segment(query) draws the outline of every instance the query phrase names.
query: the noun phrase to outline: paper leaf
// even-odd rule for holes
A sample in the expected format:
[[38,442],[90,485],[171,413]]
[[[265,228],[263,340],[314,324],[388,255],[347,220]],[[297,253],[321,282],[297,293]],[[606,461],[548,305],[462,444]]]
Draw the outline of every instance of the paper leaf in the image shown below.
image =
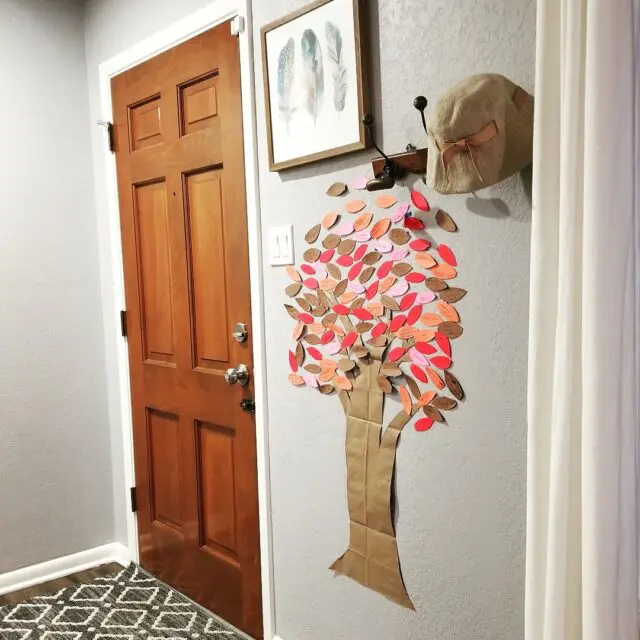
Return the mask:
[[392,251],[393,247],[392,243],[387,240],[382,239],[377,241],[374,245],[374,249],[380,253],[388,253]]
[[292,265],[288,265],[285,270],[288,276],[295,282],[300,282],[302,279],[300,275],[297,271]]
[[400,205],[391,216],[391,220],[393,223],[397,223],[403,220],[409,210],[409,204],[405,203]]
[[361,260],[366,253],[368,248],[366,244],[357,247],[354,254],[354,260]]
[[302,322],[307,325],[313,324],[314,320],[313,316],[307,313],[299,313],[298,315],[298,319]]
[[381,237],[386,234],[389,228],[391,223],[391,218],[386,217],[377,221],[374,225],[371,230],[371,237],[376,239]]
[[438,389],[441,390],[445,388],[445,383],[436,372],[432,369],[427,369],[427,374],[431,383]]
[[335,332],[332,330],[327,330],[321,337],[321,341],[320,339],[321,344],[325,345],[333,341],[335,337]]
[[301,271],[308,275],[314,275],[315,273],[315,268],[310,265],[306,264],[302,264],[300,267]]
[[394,333],[400,329],[406,322],[406,316],[401,314],[396,316],[392,319],[389,327],[391,332]]
[[409,285],[406,281],[402,280],[393,285],[388,291],[388,294],[394,297],[399,297],[405,294],[409,290]]
[[371,238],[371,234],[369,230],[367,229],[363,229],[359,231],[358,231],[353,235],[353,239],[357,242],[363,243],[364,242],[368,242]]
[[335,249],[329,249],[324,251],[320,254],[320,255],[319,259],[321,263],[325,264],[331,261],[335,253]]
[[341,316],[345,316],[349,315],[349,308],[342,304],[338,304],[333,307],[333,311],[337,314]]
[[387,378],[383,375],[378,375],[376,380],[378,385],[383,392],[388,394],[392,393],[393,389],[392,385]]
[[404,245],[409,241],[410,237],[409,233],[403,229],[395,228],[390,231],[388,235],[390,240],[397,245]]
[[421,382],[425,383],[429,382],[425,372],[419,366],[415,364],[410,364],[410,370],[414,377]]
[[414,336],[417,345],[418,342],[427,342],[432,341],[435,335],[435,331],[427,329],[417,330],[416,328]]
[[461,336],[463,332],[462,327],[458,323],[449,321],[445,321],[438,325],[438,331],[448,338],[451,339],[455,339]]
[[295,358],[299,368],[303,365],[305,357],[305,351],[303,346],[300,342],[296,345]]
[[421,273],[417,272],[413,272],[406,275],[405,280],[410,283],[413,284],[418,284],[423,282],[427,278]]
[[449,340],[444,334],[440,332],[436,332],[435,340],[441,350],[447,357],[451,358],[452,353],[451,349],[451,345]]
[[342,279],[342,274],[339,268],[339,267],[332,263],[327,263],[326,266],[327,270],[331,276],[339,281]]
[[353,224],[355,230],[360,231],[364,229],[369,226],[373,218],[373,214],[368,212],[358,215]]
[[334,294],[338,297],[342,295],[346,290],[349,283],[348,279],[343,279],[345,280],[340,281],[334,290]]
[[313,358],[314,359],[319,361],[323,359],[323,356],[321,352],[316,348],[310,345],[307,349],[307,354]]
[[303,374],[302,377],[307,386],[311,388],[318,388],[318,382],[314,376],[309,374]]
[[320,322],[315,322],[309,327],[309,331],[316,334],[320,335],[320,334],[324,333],[325,328],[324,327]]
[[432,268],[431,269],[431,274],[435,277],[437,277],[443,280],[454,279],[457,275],[457,270],[453,267],[447,264],[442,263]]
[[362,270],[362,271],[358,277],[358,280],[363,284],[367,282],[371,278],[375,271],[373,267],[367,267]]
[[367,304],[366,303],[365,308],[375,317],[381,317],[384,313],[384,305],[380,302],[371,302]]
[[343,239],[338,235],[334,233],[329,234],[323,239],[322,244],[325,249],[335,249],[340,243]]
[[402,260],[408,256],[409,252],[406,248],[400,247],[402,248],[397,248],[392,251],[389,255],[389,259],[393,261]]
[[419,351],[414,347],[408,350],[408,356],[414,364],[422,366],[428,366],[429,362],[425,356]]
[[298,363],[297,362],[295,354],[290,350],[289,349],[288,354],[290,367],[291,369],[294,373],[298,371],[299,367]]
[[364,266],[362,262],[357,262],[349,269],[348,274],[347,276],[350,281],[354,280],[358,277]]
[[[406,311],[410,309],[416,300],[417,296],[416,292],[411,292],[404,296],[400,302],[400,307],[402,311]],[[407,286],[408,288],[408,283]]]
[[381,208],[385,209],[389,208],[394,205],[397,201],[395,197],[391,195],[385,194],[377,197],[375,200],[376,205]]
[[[418,401],[418,404],[422,407],[423,407],[431,403],[434,398],[436,397],[436,393],[432,391],[428,391],[421,395],[421,396]],[[426,383],[426,378],[425,381]]]
[[466,290],[459,288],[451,287],[453,288],[448,288],[440,292],[439,295],[440,299],[448,303],[454,303],[458,301],[467,294]]
[[392,311],[400,311],[399,304],[391,297],[386,295],[382,295],[380,299],[381,304],[386,308]]
[[316,272],[316,276],[318,280],[325,279],[328,277],[327,270],[325,266],[325,265],[318,263],[315,267]]
[[379,293],[385,293],[395,284],[396,280],[395,276],[388,276],[381,279],[379,283]]
[[308,278],[303,281],[304,286],[308,288],[313,290],[318,288],[320,286],[319,285],[318,281],[314,278]]
[[387,328],[387,324],[384,322],[380,322],[374,326],[371,332],[372,337],[378,337],[382,335],[386,332]]
[[337,212],[330,212],[324,216],[321,224],[325,229],[329,229],[336,224],[340,217]]
[[335,233],[343,237],[352,234],[354,231],[354,226],[353,222],[349,221],[345,221],[335,228]]
[[400,367],[394,364],[387,362],[382,364],[380,369],[381,373],[388,377],[397,377],[402,375],[403,373]]
[[425,228],[425,223],[417,217],[411,216],[407,216],[404,220],[404,226],[410,230],[417,231],[421,230]]
[[349,267],[353,264],[354,260],[351,256],[347,255],[341,255],[336,261],[337,264],[343,267]]
[[406,349],[402,347],[395,347],[389,351],[388,356],[388,362],[395,362],[399,360],[405,353]]
[[364,287],[359,281],[351,281],[348,286],[350,290],[351,290],[358,294],[364,293],[365,288]]
[[342,256],[349,254],[354,250],[356,245],[354,239],[346,239],[341,241],[337,248],[337,252]]
[[424,432],[429,430],[433,426],[434,422],[431,418],[425,417],[416,421],[414,427],[416,431],[420,432]]
[[417,341],[414,348],[422,354],[427,355],[432,355],[437,353],[437,349],[432,345],[422,341]]
[[441,396],[434,399],[432,403],[435,407],[441,410],[447,411],[456,409],[458,405],[457,401],[447,397]]
[[347,377],[343,376],[335,376],[333,380],[334,385],[339,389],[348,391],[352,389],[353,386],[351,382]]
[[305,241],[309,244],[313,244],[318,238],[321,228],[321,224],[317,224],[308,231],[305,236]]
[[440,209],[436,214],[436,221],[439,226],[444,230],[448,232],[453,232],[457,231],[457,226],[455,222],[448,213]]
[[444,262],[453,267],[457,266],[457,260],[452,250],[446,245],[440,244],[437,248],[438,253]]
[[349,187],[354,190],[362,190],[366,189],[367,181],[368,183],[368,178],[366,177],[361,177],[356,179],[349,184]]
[[361,322],[356,325],[355,329],[359,334],[363,334],[368,332],[373,328],[373,324],[370,322]]
[[356,363],[352,360],[348,358],[342,358],[338,363],[338,368],[343,371],[348,372],[354,369],[356,365]]
[[350,213],[354,214],[359,212],[366,207],[364,201],[360,200],[354,200],[346,204],[345,209]]
[[462,400],[464,397],[464,392],[459,382],[455,376],[449,372],[445,370],[444,374],[447,387],[454,397],[458,400]]
[[431,419],[436,422],[442,423],[445,422],[444,418],[440,412],[434,405],[428,405],[423,408],[423,411],[427,417]]
[[292,373],[288,375],[288,380],[295,386],[301,386],[305,385],[305,381],[302,376],[297,374]]
[[404,410],[407,415],[411,415],[412,403],[409,393],[405,387],[400,387],[399,389],[400,399]]
[[440,279],[435,277],[427,278],[426,283],[427,287],[432,291],[439,292],[447,289],[448,287],[447,283]]
[[355,356],[362,359],[368,357],[369,353],[365,346],[359,345],[354,345],[352,352]]
[[393,267],[393,261],[384,261],[378,268],[376,274],[379,279],[383,279],[388,276],[391,271]]
[[335,374],[335,370],[328,368],[323,368],[321,373],[318,377],[319,382],[326,383],[330,381],[334,376]]
[[412,250],[418,252],[426,251],[431,246],[430,242],[424,239],[415,239],[408,245]]
[[324,395],[330,395],[334,392],[334,388],[332,385],[328,384],[323,384],[318,387],[319,392]]
[[326,352],[330,355],[335,355],[341,351],[341,347],[340,343],[336,342],[333,342],[326,345]]
[[304,323],[300,322],[298,322],[295,327],[293,331],[292,336],[295,341],[299,340],[303,335],[306,329]]
[[436,356],[431,358],[429,362],[434,366],[440,369],[446,369],[450,367],[452,363],[451,359],[449,357],[441,356]]
[[379,253],[374,251],[374,252],[367,253],[362,259],[363,262],[368,265],[372,265],[379,261],[381,259],[382,255]]
[[407,263],[398,263],[393,266],[392,270],[393,274],[398,277],[402,277],[407,275],[412,269],[411,265]]
[[335,182],[328,188],[326,193],[330,196],[337,197],[342,195],[348,191],[347,185],[341,182]]
[[418,304],[411,309],[407,315],[407,325],[414,325],[418,321],[422,314],[422,305]]
[[411,193],[411,200],[415,207],[422,211],[427,212],[430,210],[430,206],[427,200],[424,195],[417,191],[413,190]]
[[442,318],[436,314],[430,313],[426,313],[421,316],[420,320],[423,325],[428,326],[439,326],[442,322]]
[[379,286],[379,282],[380,281],[376,280],[366,289],[365,294],[366,300],[370,300],[374,298],[378,291]]
[[319,288],[323,291],[330,291],[334,290],[337,284],[338,284],[336,280],[332,278],[325,278],[319,282]]
[[318,335],[310,334],[310,333],[305,336],[304,340],[310,345],[315,345],[320,344],[320,338]]
[[347,291],[341,295],[338,299],[338,300],[341,304],[346,305],[353,301],[357,296],[358,294],[354,291]]
[[418,294],[417,298],[417,302],[421,303],[422,304],[427,304],[431,302],[436,298],[435,294],[431,291],[423,291]]
[[408,340],[413,338],[415,333],[415,328],[406,324],[397,331],[396,336],[400,339],[404,340]]
[[352,314],[357,318],[362,321],[366,321],[371,320],[373,316],[370,311],[364,308],[360,308],[356,309],[352,309]]
[[302,284],[297,282],[289,285],[285,288],[285,293],[290,297],[295,297],[300,291],[302,287]]
[[355,343],[358,338],[358,334],[355,332],[349,332],[343,339],[341,345],[341,349],[347,349]]
[[320,250],[316,248],[310,248],[305,251],[303,255],[303,259],[308,262],[312,263],[317,261],[321,254]]
[[445,321],[458,322],[460,321],[460,317],[457,311],[453,306],[448,303],[443,301],[439,301],[436,306],[438,311]]
[[415,262],[421,267],[427,269],[434,267],[437,263],[433,256],[427,252],[419,252],[415,254]]

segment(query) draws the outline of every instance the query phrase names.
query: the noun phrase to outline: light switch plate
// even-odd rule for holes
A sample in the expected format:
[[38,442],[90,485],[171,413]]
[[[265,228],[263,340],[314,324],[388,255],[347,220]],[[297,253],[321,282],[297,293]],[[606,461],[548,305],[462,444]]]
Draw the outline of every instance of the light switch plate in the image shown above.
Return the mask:
[[268,233],[270,264],[273,266],[294,264],[293,231],[293,225],[283,225],[285,226],[270,227]]

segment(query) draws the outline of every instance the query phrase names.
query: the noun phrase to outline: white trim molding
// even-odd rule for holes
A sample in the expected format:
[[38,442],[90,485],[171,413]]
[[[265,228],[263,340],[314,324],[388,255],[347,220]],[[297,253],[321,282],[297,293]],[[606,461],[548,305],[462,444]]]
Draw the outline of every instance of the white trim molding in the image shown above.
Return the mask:
[[0,575],[0,595],[15,592],[36,585],[41,584],[88,569],[105,564],[116,562],[124,567],[128,566],[131,560],[128,549],[120,543],[111,543],[105,545],[31,566]]
[[[268,439],[266,362],[261,234],[255,101],[256,96],[253,59],[251,0],[216,0],[201,9],[106,61],[99,66],[99,76],[102,121],[112,121],[111,82],[112,77],[219,24],[238,16],[244,18],[245,29],[238,35],[240,52],[242,107],[250,268],[256,414],[256,427],[260,524],[261,562],[264,639],[276,640],[274,614],[272,539]],[[119,310],[124,308],[124,284],[115,160],[105,144],[104,158],[106,170],[105,179],[107,189],[108,229],[100,240],[110,247],[109,255],[101,255],[103,271],[112,273],[115,314],[104,317],[104,322],[113,329],[111,334],[118,337],[106,345],[107,350],[117,353],[118,371],[118,387],[121,408],[117,424],[111,426],[122,433],[124,454],[122,470],[126,487],[135,486],[129,370],[126,343],[119,337]],[[135,515],[131,513],[127,515],[127,537],[130,556],[135,562],[138,558],[137,525]]]

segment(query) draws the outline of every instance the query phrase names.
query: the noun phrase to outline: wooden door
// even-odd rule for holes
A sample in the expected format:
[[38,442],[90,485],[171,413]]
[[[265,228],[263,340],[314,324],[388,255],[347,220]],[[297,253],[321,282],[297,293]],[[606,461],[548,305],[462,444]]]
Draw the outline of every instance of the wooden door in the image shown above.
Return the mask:
[[[142,567],[254,637],[262,637],[255,427],[253,415],[241,409],[241,399],[253,399],[253,385],[226,384],[223,372],[242,363],[253,371],[239,55],[238,44],[227,22],[112,79],[117,169],[124,263],[132,397],[140,556]],[[237,322],[246,324],[249,338],[240,344],[231,335]]]

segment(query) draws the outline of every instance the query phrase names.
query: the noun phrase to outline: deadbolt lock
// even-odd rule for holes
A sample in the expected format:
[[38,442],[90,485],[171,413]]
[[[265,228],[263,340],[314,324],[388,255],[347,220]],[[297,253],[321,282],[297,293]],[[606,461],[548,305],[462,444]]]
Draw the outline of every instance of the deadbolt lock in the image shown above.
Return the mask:
[[227,369],[224,375],[225,380],[227,384],[231,385],[238,384],[241,386],[245,386],[248,384],[250,376],[248,367],[244,364],[240,364],[235,368],[231,368]]
[[234,330],[232,334],[233,338],[239,343],[245,342],[248,337],[248,333],[246,324],[242,323],[236,323]]

